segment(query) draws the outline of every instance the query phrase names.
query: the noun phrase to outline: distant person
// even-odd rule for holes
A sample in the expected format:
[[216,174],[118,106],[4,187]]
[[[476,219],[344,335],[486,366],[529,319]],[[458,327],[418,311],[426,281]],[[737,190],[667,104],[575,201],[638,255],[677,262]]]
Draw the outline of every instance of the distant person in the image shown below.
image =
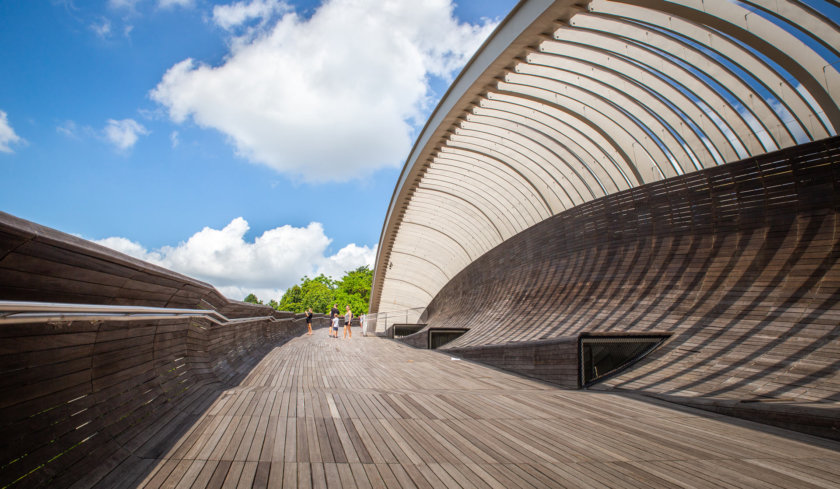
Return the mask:
[[351,309],[349,305],[347,305],[346,308],[344,327],[344,337],[345,339],[349,336],[351,339],[352,337],[351,324],[353,316]]
[[332,319],[332,329],[331,336],[332,336],[337,339],[338,335],[339,323],[340,320],[338,315],[336,314]]
[[362,332],[363,336],[366,336],[367,323],[366,322],[366,314],[362,314],[359,318],[360,325],[362,329]]
[[[332,324],[332,320],[335,318],[339,317],[340,312],[338,308],[336,302],[331,309],[330,314],[331,326]],[[337,339],[337,328],[334,334]]]
[[311,307],[307,309],[306,316],[306,322],[308,329],[308,335],[312,335],[312,324],[313,312]]

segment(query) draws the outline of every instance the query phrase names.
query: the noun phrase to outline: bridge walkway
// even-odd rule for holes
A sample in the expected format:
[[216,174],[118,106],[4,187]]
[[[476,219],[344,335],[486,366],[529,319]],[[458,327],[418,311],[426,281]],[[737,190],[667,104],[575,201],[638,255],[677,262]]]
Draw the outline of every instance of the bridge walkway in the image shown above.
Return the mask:
[[627,394],[566,390],[428,350],[416,350],[392,341],[374,338],[330,339],[321,328],[312,336],[301,336],[270,352],[237,387],[223,393],[188,432],[159,459],[149,460],[139,487],[228,488],[371,488],[692,487],[840,487],[840,443]]

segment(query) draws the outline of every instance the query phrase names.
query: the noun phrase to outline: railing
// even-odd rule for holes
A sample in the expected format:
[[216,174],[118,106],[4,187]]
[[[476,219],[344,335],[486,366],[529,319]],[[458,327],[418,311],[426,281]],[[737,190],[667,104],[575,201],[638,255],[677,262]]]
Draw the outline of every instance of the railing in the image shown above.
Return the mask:
[[[131,465],[133,460],[152,460],[165,453],[224,391],[239,384],[268,353],[306,332],[305,318],[266,308],[233,303],[224,304],[227,316],[266,315],[261,317],[229,318],[216,310],[151,306],[78,304],[56,302],[0,301],[0,432],[4,437],[0,449],[0,487],[128,487],[143,469],[123,471],[122,464]],[[313,326],[324,327],[328,319],[316,316]]]
[[0,301],[0,324],[41,323],[48,322],[85,321],[132,321],[173,319],[193,317],[205,319],[219,325],[226,325],[261,320],[280,321],[272,315],[265,316],[229,319],[215,310],[166,308],[155,307],[77,304],[38,302],[6,301]]
[[366,330],[368,334],[385,335],[394,324],[410,324],[419,323],[420,318],[425,308],[414,308],[405,310],[375,313],[366,315],[367,326]]

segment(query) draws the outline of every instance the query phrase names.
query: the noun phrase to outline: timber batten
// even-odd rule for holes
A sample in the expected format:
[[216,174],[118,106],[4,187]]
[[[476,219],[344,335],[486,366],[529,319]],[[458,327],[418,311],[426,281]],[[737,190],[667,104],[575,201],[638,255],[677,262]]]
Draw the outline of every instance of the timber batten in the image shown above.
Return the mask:
[[[90,309],[123,314],[123,310],[137,310],[137,318],[97,319],[93,312],[85,321],[61,315],[35,322],[0,324],[0,431],[5,439],[0,450],[0,487],[24,487],[117,486],[121,477],[148,470],[148,462],[164,454],[176,439],[193,425],[226,389],[239,383],[267,352],[306,330],[303,318],[266,307],[226,300],[207,284],[139,261],[92,243],[0,213],[0,291],[5,299],[49,301],[96,301],[107,306]],[[234,321],[221,322],[214,316],[147,320],[143,308],[108,308],[108,304],[154,307],[155,315],[165,316],[166,309],[183,312],[183,308],[212,308],[208,312],[229,315]]]

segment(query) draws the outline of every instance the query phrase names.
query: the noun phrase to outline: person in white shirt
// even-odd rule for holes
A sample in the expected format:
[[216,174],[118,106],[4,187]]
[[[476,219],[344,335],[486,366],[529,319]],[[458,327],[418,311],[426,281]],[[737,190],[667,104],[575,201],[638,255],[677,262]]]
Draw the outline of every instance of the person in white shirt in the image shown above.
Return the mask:
[[334,315],[332,319],[332,329],[331,336],[335,338],[339,337],[338,336],[338,334],[339,322],[340,320],[338,315]]

